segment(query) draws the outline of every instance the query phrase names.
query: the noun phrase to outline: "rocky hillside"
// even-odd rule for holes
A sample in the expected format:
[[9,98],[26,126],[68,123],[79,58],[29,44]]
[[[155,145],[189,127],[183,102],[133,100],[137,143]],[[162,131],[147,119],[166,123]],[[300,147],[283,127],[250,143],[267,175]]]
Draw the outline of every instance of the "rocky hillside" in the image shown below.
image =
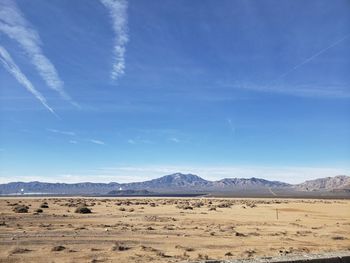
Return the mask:
[[122,188],[129,189],[180,189],[189,188],[187,189],[196,188],[203,188],[209,185],[211,182],[204,179],[196,175],[190,174],[175,173],[175,174],[168,175],[155,179],[147,181],[133,183],[123,184]]
[[332,177],[320,178],[318,179],[305,181],[305,182],[294,186],[296,190],[307,191],[329,191],[350,190],[350,176],[340,175],[338,176]]
[[220,189],[221,188],[256,188],[265,187],[263,188],[270,187],[287,187],[292,185],[283,182],[275,181],[270,181],[263,179],[253,177],[253,178],[248,179],[242,178],[227,178],[217,181],[212,182],[212,187]]

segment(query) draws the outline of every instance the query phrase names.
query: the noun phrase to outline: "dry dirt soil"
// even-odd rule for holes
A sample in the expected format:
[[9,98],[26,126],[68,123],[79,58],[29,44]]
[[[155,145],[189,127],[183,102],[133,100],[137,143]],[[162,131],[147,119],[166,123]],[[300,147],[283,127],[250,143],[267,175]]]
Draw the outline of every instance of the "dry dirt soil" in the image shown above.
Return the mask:
[[[312,253],[350,250],[350,200],[308,200],[258,199],[163,198],[3,198],[0,201],[0,262],[179,262],[207,259],[223,259],[248,258],[283,255],[298,253]],[[91,209],[92,213],[88,214],[75,213],[76,208],[83,205]],[[24,205],[29,208],[27,213],[18,213],[13,210],[19,205]],[[40,206],[44,207],[41,213],[35,212]]]

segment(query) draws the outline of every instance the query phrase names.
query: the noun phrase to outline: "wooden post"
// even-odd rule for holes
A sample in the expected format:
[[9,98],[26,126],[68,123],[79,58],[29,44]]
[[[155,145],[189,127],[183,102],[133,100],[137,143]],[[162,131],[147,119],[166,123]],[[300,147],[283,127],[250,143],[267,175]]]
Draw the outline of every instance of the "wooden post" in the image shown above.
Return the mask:
[[278,221],[278,209],[276,207],[276,218]]

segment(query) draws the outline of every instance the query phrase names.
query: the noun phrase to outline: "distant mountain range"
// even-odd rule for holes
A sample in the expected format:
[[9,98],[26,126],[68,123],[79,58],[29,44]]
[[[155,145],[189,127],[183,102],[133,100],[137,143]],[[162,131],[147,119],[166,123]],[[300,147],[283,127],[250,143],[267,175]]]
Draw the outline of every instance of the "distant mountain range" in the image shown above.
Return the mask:
[[179,192],[225,192],[251,190],[257,191],[263,189],[284,189],[296,191],[350,191],[350,177],[346,176],[342,176],[330,177],[307,181],[301,184],[293,185],[287,183],[256,178],[227,178],[217,181],[208,181],[196,175],[190,174],[175,173],[151,180],[142,182],[126,183],[121,184],[113,182],[111,183],[88,183],[90,182],[69,184],[63,183],[23,182],[15,182],[4,184],[0,184],[0,194],[17,194],[22,192],[26,193],[47,194],[96,194],[123,193],[119,191],[135,192],[143,190],[162,193],[168,192],[170,193]]
[[294,186],[296,189],[304,191],[341,191],[341,190],[350,192],[350,177],[348,176],[340,175],[340,176],[321,178],[318,179],[305,181],[305,182]]

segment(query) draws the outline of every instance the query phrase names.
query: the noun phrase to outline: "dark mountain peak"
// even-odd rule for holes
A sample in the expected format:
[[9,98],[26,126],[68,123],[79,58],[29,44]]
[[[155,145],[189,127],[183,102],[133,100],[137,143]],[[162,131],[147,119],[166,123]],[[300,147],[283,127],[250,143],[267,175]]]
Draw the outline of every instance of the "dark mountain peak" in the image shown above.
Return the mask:
[[206,180],[196,175],[192,174],[174,173],[175,174],[166,175],[157,179],[154,180],[158,180],[173,181],[182,181],[191,183],[194,182],[206,182]]
[[191,190],[193,186],[200,187],[206,186],[209,182],[200,177],[196,175],[191,174],[173,173],[175,174],[166,175],[159,178],[153,179],[148,181],[133,183],[124,184],[125,189],[165,189],[170,190],[183,189],[187,188]]
[[149,187],[161,188],[166,187],[178,187],[195,186],[204,185],[208,183],[209,182],[200,177],[196,175],[191,174],[173,173],[175,174],[166,175],[162,177],[148,181],[142,183]]

